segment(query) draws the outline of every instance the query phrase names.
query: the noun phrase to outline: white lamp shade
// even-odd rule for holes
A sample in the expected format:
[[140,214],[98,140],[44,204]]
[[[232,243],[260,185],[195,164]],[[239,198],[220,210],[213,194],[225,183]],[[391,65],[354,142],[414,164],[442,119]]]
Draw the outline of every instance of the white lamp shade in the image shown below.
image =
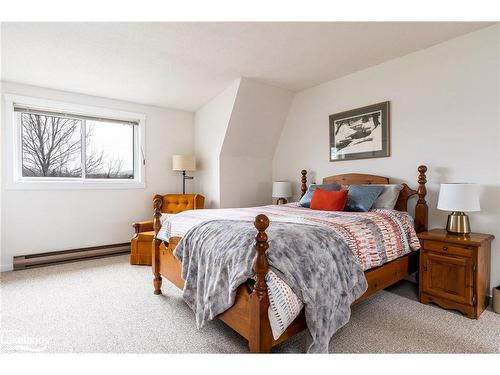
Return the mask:
[[195,171],[196,169],[196,160],[194,155],[173,155],[172,160],[172,170],[177,171]]
[[480,205],[478,191],[478,187],[476,184],[464,183],[448,183],[446,184],[442,184],[441,183],[437,208],[446,211],[458,211],[463,212],[480,211]]
[[272,196],[278,198],[287,198],[292,196],[292,186],[290,182],[288,181],[275,181],[273,183]]

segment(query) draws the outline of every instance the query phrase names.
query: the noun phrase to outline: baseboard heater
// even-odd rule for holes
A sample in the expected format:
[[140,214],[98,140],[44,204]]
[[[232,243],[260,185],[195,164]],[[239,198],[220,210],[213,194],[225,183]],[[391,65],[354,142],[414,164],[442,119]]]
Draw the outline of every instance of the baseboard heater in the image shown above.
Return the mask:
[[121,244],[116,244],[92,247],[58,251],[19,256],[15,256],[13,259],[13,266],[14,270],[19,270],[58,264],[111,256],[128,253],[130,253],[130,243],[119,243]]

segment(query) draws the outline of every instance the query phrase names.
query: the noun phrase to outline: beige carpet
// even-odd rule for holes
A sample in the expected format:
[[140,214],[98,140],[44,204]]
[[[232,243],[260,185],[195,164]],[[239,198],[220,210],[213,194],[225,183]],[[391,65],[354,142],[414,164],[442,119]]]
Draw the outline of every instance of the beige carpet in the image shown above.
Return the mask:
[[[222,353],[247,352],[246,341],[217,319],[198,332],[195,326],[194,315],[182,301],[180,291],[165,281],[162,296],[152,295],[150,267],[130,266],[126,256],[115,257],[1,274],[1,348],[2,352],[13,351],[36,350],[50,352],[105,352]],[[500,353],[500,316],[488,310],[475,322],[456,313],[417,303],[414,284],[403,282],[387,291],[379,293],[353,309],[351,321],[334,336],[329,351],[343,353]],[[303,332],[272,351],[304,353],[306,338]]]

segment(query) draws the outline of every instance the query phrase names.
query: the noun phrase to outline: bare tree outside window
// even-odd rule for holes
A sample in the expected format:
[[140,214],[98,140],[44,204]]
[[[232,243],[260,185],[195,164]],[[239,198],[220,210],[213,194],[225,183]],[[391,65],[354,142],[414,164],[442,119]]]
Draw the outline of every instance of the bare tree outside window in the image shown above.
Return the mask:
[[82,168],[82,132],[85,132],[85,178],[122,179],[134,179],[133,161],[134,147],[134,130],[133,125],[100,121],[93,121],[47,115],[28,113],[21,113],[22,141],[22,177],[68,177],[79,178],[83,177]]
[[33,114],[27,113],[22,113],[22,175],[25,177],[81,177],[81,120],[66,118]]

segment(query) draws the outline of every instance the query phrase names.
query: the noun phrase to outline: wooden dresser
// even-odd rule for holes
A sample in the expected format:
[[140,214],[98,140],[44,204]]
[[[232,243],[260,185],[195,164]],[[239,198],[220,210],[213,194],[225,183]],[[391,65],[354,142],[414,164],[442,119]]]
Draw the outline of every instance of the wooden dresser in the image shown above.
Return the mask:
[[495,236],[487,234],[472,233],[468,235],[461,235],[449,234],[446,230],[434,229],[430,231],[418,233],[422,247],[420,255],[419,290],[419,301],[427,305],[429,301],[447,309],[454,309],[459,311],[469,318],[477,319],[488,305],[488,294],[490,287],[490,261],[491,243]]

